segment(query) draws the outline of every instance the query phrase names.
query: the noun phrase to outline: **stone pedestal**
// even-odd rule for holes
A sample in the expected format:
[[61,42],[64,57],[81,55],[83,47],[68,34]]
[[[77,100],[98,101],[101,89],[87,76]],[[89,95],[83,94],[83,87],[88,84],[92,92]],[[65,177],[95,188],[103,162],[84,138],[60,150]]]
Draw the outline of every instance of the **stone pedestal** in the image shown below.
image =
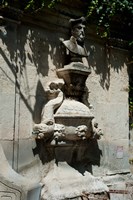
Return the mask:
[[85,92],[85,82],[88,76],[91,72],[89,68],[83,65],[82,63],[78,62],[73,62],[68,65],[64,66],[64,68],[57,70],[57,73],[58,77],[64,79],[65,83],[64,88],[64,93],[66,97],[67,98],[71,98],[75,99],[82,101],[82,97]]
[[[102,195],[108,192],[108,187],[99,179],[91,175],[92,169],[92,164],[96,164],[99,165],[100,159],[100,151],[98,147],[96,138],[94,138],[94,130],[93,123],[94,117],[90,110],[88,106],[84,104],[83,97],[86,91],[85,88],[85,83],[87,78],[90,73],[90,69],[85,66],[79,62],[75,62],[68,65],[61,69],[57,70],[58,77],[64,80],[64,85],[61,89],[64,95],[64,98],[58,107],[54,112],[53,117],[54,124],[55,122],[53,137],[50,142],[46,142],[45,136],[44,148],[46,153],[48,153],[47,157],[51,157],[51,161],[53,164],[46,177],[42,179],[43,188],[41,196],[43,200],[59,200],[84,198],[89,199],[89,195],[94,196],[98,193]],[[93,160],[94,154],[96,159],[95,161]]]
[[96,196],[93,194],[108,192],[108,188],[100,179],[96,178],[93,176],[88,172],[85,173],[83,177],[77,170],[76,170],[71,167],[66,163],[65,162],[61,162],[57,164],[59,165],[53,164],[53,168],[51,169],[50,170],[48,174],[42,181],[43,185],[42,194],[43,200],[57,200],[74,199],[79,199],[81,196],[82,200],[85,195],[87,200],[89,197],[87,198],[88,195],[91,195]]
[[85,66],[80,62],[73,62],[68,65],[64,66],[64,68],[57,70],[57,74],[59,78],[63,80],[61,85],[57,82],[52,82],[49,86],[49,92],[57,94],[54,98],[50,99],[48,103],[45,106],[41,124],[37,124],[35,127],[34,132],[38,139],[42,139],[38,144],[38,149],[40,149],[40,157],[43,163],[52,162],[53,164],[51,168],[48,173],[42,180],[43,187],[41,196],[42,200],[63,200],[71,198],[75,198],[86,196],[88,199],[91,194],[95,196],[96,193],[100,193],[100,194],[108,192],[108,187],[100,180],[91,175],[92,171],[92,164],[100,166],[100,157],[101,153],[97,143],[97,138],[94,136],[98,136],[98,124],[94,122],[94,117],[90,110],[89,106],[84,103],[84,97],[86,94],[86,88],[85,83],[88,76],[91,73],[89,68]]

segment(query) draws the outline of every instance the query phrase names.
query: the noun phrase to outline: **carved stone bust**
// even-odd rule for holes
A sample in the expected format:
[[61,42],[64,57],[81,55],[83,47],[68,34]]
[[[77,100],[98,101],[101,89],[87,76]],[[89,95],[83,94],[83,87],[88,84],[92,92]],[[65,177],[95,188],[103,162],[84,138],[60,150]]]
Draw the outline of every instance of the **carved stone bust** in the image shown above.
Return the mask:
[[80,17],[82,18],[74,19],[70,19],[69,22],[70,27],[71,31],[71,36],[69,40],[63,41],[63,43],[66,48],[69,52],[71,57],[71,61],[74,62],[76,61],[77,62],[79,61],[80,62],[82,57],[86,57],[88,56],[87,53],[86,49],[84,45],[85,33],[84,31],[85,27],[85,23],[86,21],[84,17]]

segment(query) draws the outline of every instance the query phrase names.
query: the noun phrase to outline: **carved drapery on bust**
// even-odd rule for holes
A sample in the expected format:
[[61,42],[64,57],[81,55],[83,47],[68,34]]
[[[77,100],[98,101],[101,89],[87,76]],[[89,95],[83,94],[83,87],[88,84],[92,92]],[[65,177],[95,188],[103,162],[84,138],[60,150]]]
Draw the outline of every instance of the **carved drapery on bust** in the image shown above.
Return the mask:
[[85,34],[85,25],[86,21],[84,17],[82,17],[78,19],[71,19],[70,18],[69,23],[71,30],[71,36],[69,40],[63,41],[63,43],[66,48],[69,52],[71,59],[70,57],[71,62],[82,62],[82,57],[88,57],[88,54],[84,44]]

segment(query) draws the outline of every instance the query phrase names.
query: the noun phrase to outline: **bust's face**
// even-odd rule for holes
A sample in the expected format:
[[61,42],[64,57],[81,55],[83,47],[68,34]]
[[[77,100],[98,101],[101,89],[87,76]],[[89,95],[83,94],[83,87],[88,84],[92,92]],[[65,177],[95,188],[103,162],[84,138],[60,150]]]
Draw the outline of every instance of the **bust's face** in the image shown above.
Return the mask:
[[84,41],[85,35],[84,31],[85,27],[86,26],[81,23],[80,23],[78,24],[77,24],[73,27],[71,33],[72,33],[72,37],[73,36],[76,38],[77,42],[83,43]]

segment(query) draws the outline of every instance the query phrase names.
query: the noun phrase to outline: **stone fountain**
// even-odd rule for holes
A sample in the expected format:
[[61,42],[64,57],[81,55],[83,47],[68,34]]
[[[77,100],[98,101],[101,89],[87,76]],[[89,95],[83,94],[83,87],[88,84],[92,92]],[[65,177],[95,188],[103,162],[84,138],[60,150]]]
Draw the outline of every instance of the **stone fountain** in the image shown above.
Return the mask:
[[33,134],[35,137],[38,145],[41,144],[41,151],[40,158],[43,164],[50,162],[52,163],[47,175],[42,180],[42,185],[41,200],[62,200],[71,198],[72,199],[89,199],[91,195],[103,195],[104,199],[109,199],[107,194],[108,190],[107,186],[101,181],[103,180],[97,178],[92,175],[92,165],[95,164],[100,165],[100,151],[98,147],[97,141],[102,136],[102,132],[97,123],[90,109],[90,105],[87,100],[88,91],[85,82],[91,72],[89,67],[84,65],[83,58],[88,58],[88,53],[85,47],[84,42],[85,35],[84,32],[86,22],[84,17],[77,19],[71,19],[69,22],[71,30],[71,35],[70,39],[62,42],[65,51],[64,53],[68,58],[66,63],[63,68],[57,70],[58,79],[48,83],[47,94],[49,100],[42,110],[41,124],[34,124]]

